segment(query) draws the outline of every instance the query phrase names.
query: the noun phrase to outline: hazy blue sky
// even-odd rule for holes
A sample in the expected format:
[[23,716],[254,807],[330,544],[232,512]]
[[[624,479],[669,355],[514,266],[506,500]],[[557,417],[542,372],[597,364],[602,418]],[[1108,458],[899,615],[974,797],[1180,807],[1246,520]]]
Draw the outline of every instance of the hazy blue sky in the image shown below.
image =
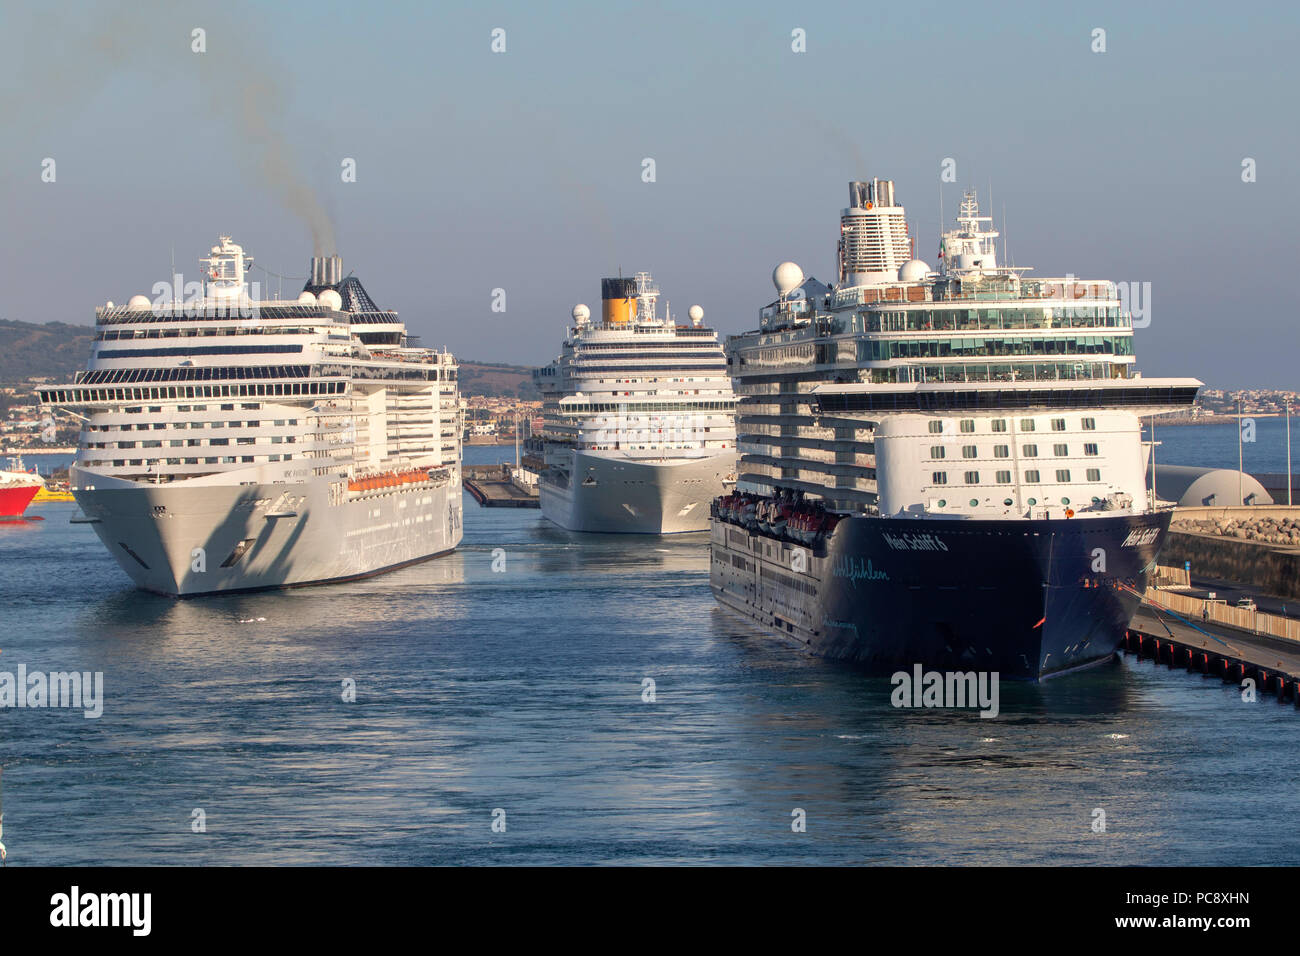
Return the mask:
[[[91,323],[94,305],[150,290],[175,261],[189,275],[221,231],[235,236],[265,267],[301,277],[313,248],[309,225],[285,198],[314,194],[333,223],[339,252],[382,307],[395,308],[426,345],[447,345],[461,357],[539,364],[553,357],[574,303],[598,301],[601,275],[652,270],[676,312],[696,302],[723,332],[748,329],[772,294],[770,270],[788,257],[822,280],[833,279],[837,218],[851,178],[893,178],[926,260],[936,261],[941,160],[955,158],[959,182],[944,187],[945,216],[952,216],[961,187],[991,188],[999,226],[1005,209],[1011,259],[1037,272],[1153,283],[1152,326],[1138,334],[1138,365],[1148,374],[1194,374],[1213,386],[1300,387],[1296,292],[1299,16],[1293,4],[1010,4],[724,3],[392,4],[316,2],[275,4],[6,4],[0,12],[0,254],[4,318]],[[192,28],[206,29],[207,53],[191,53]],[[491,53],[491,30],[506,30],[506,53]],[[357,182],[341,182],[342,159],[356,159]],[[657,182],[642,182],[642,158],[655,158]],[[793,29],[806,30],[807,53],[791,52]],[[1242,182],[1243,158],[1257,161],[1257,182]],[[1106,30],[1106,53],[1092,53],[1094,27]],[[490,311],[496,287],[507,292],[505,314]],[[56,182],[41,182],[44,158],[56,160]]]

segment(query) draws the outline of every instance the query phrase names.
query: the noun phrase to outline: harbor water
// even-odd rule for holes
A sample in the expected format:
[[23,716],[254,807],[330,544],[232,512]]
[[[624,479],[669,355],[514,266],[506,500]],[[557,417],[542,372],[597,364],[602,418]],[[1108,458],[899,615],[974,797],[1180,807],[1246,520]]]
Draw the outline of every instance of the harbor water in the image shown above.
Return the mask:
[[[1233,469],[1238,469],[1238,428],[1234,417],[1229,421],[1208,425],[1157,426],[1155,437],[1157,441],[1156,457],[1157,463]],[[1242,432],[1244,440],[1240,443],[1242,467],[1249,475],[1284,474],[1287,470],[1287,424],[1284,418],[1245,417]],[[1300,418],[1291,423],[1292,473],[1300,472]],[[1144,439],[1150,440],[1150,429],[1148,425],[1144,430]]]
[[[1295,708],[1263,695],[1253,703],[1222,682],[1133,660],[1039,685],[1003,684],[996,718],[970,711],[893,708],[890,684],[822,661],[718,608],[708,589],[707,535],[644,537],[577,535],[557,530],[533,510],[480,510],[467,497],[464,544],[451,556],[350,584],[178,601],[136,592],[70,503],[36,505],[28,514],[45,520],[0,524],[0,670],[103,672],[103,716],[88,720],[79,709],[0,708],[0,745],[8,864],[227,864],[932,863],[1280,864],[1300,860],[1300,834],[1276,824],[1300,811],[1289,769],[1300,760]],[[468,448],[467,463],[514,458],[512,448]]]

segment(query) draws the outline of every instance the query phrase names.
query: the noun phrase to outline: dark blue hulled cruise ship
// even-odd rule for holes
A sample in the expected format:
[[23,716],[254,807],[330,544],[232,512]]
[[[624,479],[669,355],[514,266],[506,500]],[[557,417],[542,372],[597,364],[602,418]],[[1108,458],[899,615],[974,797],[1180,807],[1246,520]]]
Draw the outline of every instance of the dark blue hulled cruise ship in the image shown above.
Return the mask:
[[980,216],[974,193],[965,195],[955,229],[943,235],[938,270],[913,257],[902,206],[895,205],[892,181],[851,182],[850,204],[841,214],[838,282],[827,288],[788,261],[773,272],[779,298],[762,309],[759,330],[729,338],[726,351],[737,397],[737,491],[713,502],[711,585],[720,602],[819,654],[885,673],[915,665],[996,672],[1007,678],[1039,679],[1110,659],[1122,639],[1166,534],[1171,512],[1147,493],[1140,417],[1189,407],[1201,383],[1193,379],[1145,379],[1133,370],[1133,323],[1115,282],[1029,278],[1026,269],[999,266],[988,216]]

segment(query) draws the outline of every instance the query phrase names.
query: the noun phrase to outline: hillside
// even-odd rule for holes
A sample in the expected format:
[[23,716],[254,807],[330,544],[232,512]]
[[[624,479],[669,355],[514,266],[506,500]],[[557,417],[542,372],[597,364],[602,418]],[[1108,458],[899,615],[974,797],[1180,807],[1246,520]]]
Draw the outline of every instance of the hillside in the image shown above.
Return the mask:
[[531,367],[477,362],[460,359],[459,366],[460,385],[462,394],[492,397],[507,397],[528,400],[540,400],[541,396],[532,379]]
[[[92,327],[58,322],[42,324],[0,319],[0,383],[18,384],[36,376],[62,381],[70,379],[75,372],[83,368],[90,353]],[[532,399],[541,397],[532,382],[530,367],[463,361],[460,365],[461,394]]]
[[0,320],[0,382],[11,384],[23,382],[31,377],[70,378],[74,372],[83,368],[89,356],[93,328],[57,322],[42,325],[18,321]]

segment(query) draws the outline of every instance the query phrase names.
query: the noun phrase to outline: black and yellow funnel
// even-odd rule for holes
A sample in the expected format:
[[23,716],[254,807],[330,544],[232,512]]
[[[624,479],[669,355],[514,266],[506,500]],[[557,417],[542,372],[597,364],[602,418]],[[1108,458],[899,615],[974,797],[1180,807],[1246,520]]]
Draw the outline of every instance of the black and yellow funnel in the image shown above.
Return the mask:
[[604,323],[619,325],[628,324],[635,320],[637,312],[636,283],[634,278],[602,278],[602,318]]

